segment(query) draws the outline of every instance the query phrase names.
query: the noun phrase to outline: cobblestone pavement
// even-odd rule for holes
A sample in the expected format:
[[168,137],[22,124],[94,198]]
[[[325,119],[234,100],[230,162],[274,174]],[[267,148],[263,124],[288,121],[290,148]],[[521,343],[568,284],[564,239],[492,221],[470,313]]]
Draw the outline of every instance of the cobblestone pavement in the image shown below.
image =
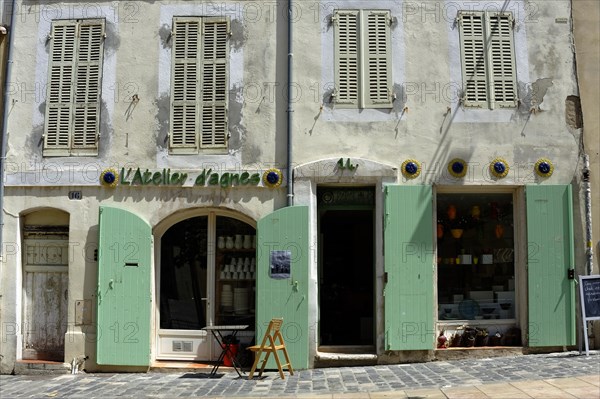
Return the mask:
[[[81,373],[73,375],[0,375],[0,398],[30,397],[37,398],[102,398],[125,397],[131,398],[254,397],[381,398],[433,397],[448,398],[479,397],[483,398],[536,397],[563,397],[600,398],[600,351],[592,351],[589,356],[573,352],[478,359],[468,359],[422,363],[357,367],[326,368],[298,371],[282,380],[276,372],[266,372],[261,380],[250,381],[240,378],[235,372],[219,373],[219,378],[207,378],[206,373],[188,372],[164,373]],[[475,387],[481,395],[473,396],[468,390]],[[540,384],[559,387],[555,391],[549,390]],[[528,389],[541,394],[523,394]]]

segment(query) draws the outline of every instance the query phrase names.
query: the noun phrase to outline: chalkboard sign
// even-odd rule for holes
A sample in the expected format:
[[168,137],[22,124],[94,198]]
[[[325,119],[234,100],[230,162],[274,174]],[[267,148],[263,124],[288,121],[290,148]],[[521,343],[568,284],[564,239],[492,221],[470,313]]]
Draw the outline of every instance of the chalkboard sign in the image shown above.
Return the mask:
[[600,319],[600,276],[582,276],[581,280],[582,300],[583,309],[585,318],[589,320]]
[[589,346],[587,336],[587,322],[591,320],[600,320],[600,275],[592,275],[588,276],[579,276],[579,286],[582,314],[582,318],[584,334],[584,339],[586,351],[586,355],[589,355]]

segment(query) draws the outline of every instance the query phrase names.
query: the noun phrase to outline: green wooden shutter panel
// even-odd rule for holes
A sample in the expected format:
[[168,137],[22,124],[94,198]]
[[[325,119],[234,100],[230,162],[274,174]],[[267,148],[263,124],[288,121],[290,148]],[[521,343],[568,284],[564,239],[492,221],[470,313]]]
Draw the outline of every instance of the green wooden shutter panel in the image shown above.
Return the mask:
[[181,18],[175,18],[173,22],[173,37],[171,87],[171,112],[170,119],[171,123],[170,148],[174,153],[188,153],[197,151],[197,136],[199,121],[198,91],[200,78],[198,61],[200,52],[200,27],[201,23],[199,19]]
[[464,99],[464,106],[485,107],[488,105],[488,99],[486,69],[487,61],[484,28],[484,12],[461,12],[459,15],[459,27],[461,46],[462,68]]
[[517,96],[516,79],[515,60],[513,36],[513,18],[511,13],[489,13],[490,47],[490,55],[491,59],[490,66],[490,79],[493,86],[492,97],[493,101],[492,108],[495,105],[503,107],[513,107],[517,106]]
[[355,10],[337,10],[334,15],[334,42],[335,52],[334,56],[335,72],[335,103],[338,105],[354,107],[358,106],[359,94],[359,73],[359,11]]
[[433,268],[433,227],[432,186],[405,186],[387,185],[385,193],[384,256],[385,268],[388,278],[384,291],[385,309],[385,350],[433,350],[435,340],[433,291],[434,287]]
[[528,312],[529,316],[528,335],[528,345],[532,347],[575,345],[575,280],[568,280],[568,269],[574,266],[574,251],[572,213],[572,194],[570,185],[527,185],[526,190],[527,224],[528,258]]
[[365,55],[364,59],[366,66],[362,69],[367,72],[364,78],[366,92],[365,101],[365,107],[386,106],[391,106],[391,89],[392,85],[391,68],[391,52],[390,39],[391,35],[390,24],[390,15],[389,11],[369,11],[366,17],[366,25]]
[[227,121],[228,86],[227,72],[228,68],[228,42],[229,28],[227,20],[218,20],[214,18],[207,18],[203,24],[202,45],[202,93],[201,102],[202,112],[201,135],[201,148],[222,148],[227,146],[227,138],[228,134]]
[[48,86],[46,110],[46,118],[44,132],[44,156],[53,155],[69,155],[71,117],[73,102],[73,89],[75,64],[77,23],[72,21],[53,22],[52,29],[52,36],[49,59]]
[[151,294],[152,290],[151,275],[152,234],[150,225],[131,212],[117,208],[102,206],[100,208],[99,221],[97,315],[97,364],[136,366],[149,366],[150,360]]
[[[282,332],[294,369],[308,369],[308,350],[309,332],[308,309],[308,288],[309,284],[308,273],[309,247],[309,212],[307,206],[293,206],[280,209],[258,221],[257,230],[256,321],[256,339],[261,340],[270,320],[275,317],[283,317],[284,321]],[[273,279],[269,276],[270,254],[272,250],[291,250],[291,279]],[[266,368],[275,368],[272,356]]]

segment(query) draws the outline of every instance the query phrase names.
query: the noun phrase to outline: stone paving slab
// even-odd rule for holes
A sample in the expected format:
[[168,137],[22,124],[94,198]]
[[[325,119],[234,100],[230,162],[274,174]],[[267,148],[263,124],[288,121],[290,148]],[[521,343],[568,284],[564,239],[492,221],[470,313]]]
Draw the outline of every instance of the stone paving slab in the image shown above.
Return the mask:
[[600,398],[600,351],[593,351],[590,356],[581,355],[577,352],[564,352],[551,354],[440,361],[436,362],[302,370],[281,380],[277,372],[266,372],[262,379],[248,380],[241,378],[235,373],[221,373],[218,378],[208,378],[206,372],[142,373],[83,373],[72,375],[0,375],[0,398],[104,398],[195,398],[200,397],[223,398],[313,398],[318,399],[409,398],[497,398],[501,399],[549,397],[572,398]]

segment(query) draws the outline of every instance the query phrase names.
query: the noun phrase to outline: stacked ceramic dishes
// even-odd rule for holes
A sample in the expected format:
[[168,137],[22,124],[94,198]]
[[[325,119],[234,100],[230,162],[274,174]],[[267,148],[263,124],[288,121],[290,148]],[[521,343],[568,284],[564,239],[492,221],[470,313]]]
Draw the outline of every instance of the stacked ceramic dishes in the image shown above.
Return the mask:
[[227,284],[223,284],[222,290],[221,293],[221,302],[222,310],[225,312],[230,312],[235,309],[234,308],[234,294],[231,289],[231,285]]
[[235,314],[247,314],[249,310],[248,297],[248,287],[243,287],[245,288],[239,287],[241,288],[234,288],[233,297],[233,309]]

